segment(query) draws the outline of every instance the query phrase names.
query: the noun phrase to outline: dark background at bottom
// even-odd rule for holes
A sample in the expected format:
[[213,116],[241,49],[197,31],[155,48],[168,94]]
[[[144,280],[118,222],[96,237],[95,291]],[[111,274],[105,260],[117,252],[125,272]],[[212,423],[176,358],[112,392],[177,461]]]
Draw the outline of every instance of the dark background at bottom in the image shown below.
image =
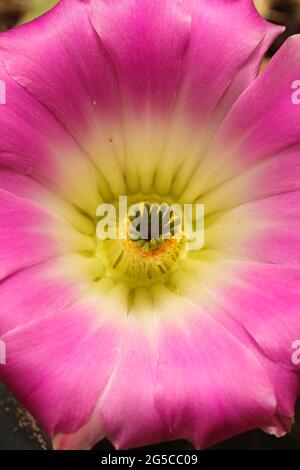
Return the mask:
[[[37,424],[4,386],[0,384],[0,450],[47,450],[51,449],[50,441]],[[224,442],[212,448],[215,449],[258,449],[262,450],[283,449],[300,450],[300,425],[296,425],[292,434],[280,439],[267,435],[261,431],[254,431],[246,433]],[[148,450],[155,449],[172,449],[177,450],[194,449],[191,445],[184,441],[178,441],[144,448]],[[114,448],[108,441],[104,440],[96,446],[96,449],[102,449],[109,450]]]

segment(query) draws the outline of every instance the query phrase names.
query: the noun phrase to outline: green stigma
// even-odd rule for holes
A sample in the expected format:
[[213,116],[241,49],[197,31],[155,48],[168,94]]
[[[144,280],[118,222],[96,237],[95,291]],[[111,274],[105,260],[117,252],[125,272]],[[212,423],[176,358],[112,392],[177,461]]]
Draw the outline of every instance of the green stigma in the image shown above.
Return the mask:
[[139,204],[135,214],[129,216],[128,233],[130,239],[135,243],[137,247],[147,252],[159,249],[164,244],[166,240],[169,240],[180,234],[181,219],[176,214],[166,203],[159,204],[157,203],[144,202]]

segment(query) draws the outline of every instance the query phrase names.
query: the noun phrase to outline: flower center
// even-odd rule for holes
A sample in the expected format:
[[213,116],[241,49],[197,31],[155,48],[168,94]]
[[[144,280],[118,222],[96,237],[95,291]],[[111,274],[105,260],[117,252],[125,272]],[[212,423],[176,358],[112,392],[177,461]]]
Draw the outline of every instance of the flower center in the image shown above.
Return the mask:
[[180,229],[181,219],[169,207],[167,203],[160,204],[156,203],[144,202],[136,206],[135,207],[136,211],[135,215],[129,215],[128,219],[128,232],[129,238],[135,242],[137,247],[141,248],[145,252],[153,251],[154,250],[158,253],[158,249],[164,245],[167,240],[174,239],[175,236],[180,237]]
[[[177,269],[177,264],[184,251],[184,238],[181,231],[181,220],[166,203],[158,203],[143,202],[132,205],[123,222],[126,235],[123,239],[117,235],[115,239],[98,240],[98,253],[105,263],[107,274],[114,279],[126,281],[133,287],[148,285],[159,278],[163,278],[173,271]],[[120,227],[116,227],[116,233],[119,234]]]

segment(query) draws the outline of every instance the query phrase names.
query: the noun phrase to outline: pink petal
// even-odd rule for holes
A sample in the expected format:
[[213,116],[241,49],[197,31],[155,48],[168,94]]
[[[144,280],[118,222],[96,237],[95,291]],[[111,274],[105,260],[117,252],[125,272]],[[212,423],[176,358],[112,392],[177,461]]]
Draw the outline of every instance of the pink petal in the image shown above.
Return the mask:
[[[42,319],[30,322],[23,326],[10,331],[0,338],[6,343],[7,357],[7,365],[1,369],[1,378],[40,422],[46,430],[52,436],[64,434],[71,434],[79,430],[89,422],[98,400],[108,382],[117,350],[121,332],[122,321],[117,317],[112,319],[111,312],[104,313],[97,297],[89,298],[58,313],[50,314]],[[98,437],[101,432],[101,424],[98,418],[94,423],[94,435]]]
[[[58,193],[71,202],[88,211],[92,209],[94,215],[99,195],[96,191],[96,179],[94,170],[85,154],[59,121],[55,119],[47,107],[42,105],[8,75],[4,66],[0,60],[0,77],[6,84],[7,104],[0,107],[1,140],[0,145],[1,165],[31,177]],[[86,181],[89,181],[89,191],[87,191]]]
[[[176,193],[188,182],[193,172],[193,164],[185,165],[186,159],[199,158],[214,121],[220,121],[240,94],[254,79],[265,51],[282,29],[267,23],[260,18],[251,1],[230,2],[221,0],[214,1],[200,0],[177,1],[161,0],[130,1],[124,0],[118,2],[92,1],[91,20],[114,65],[120,86],[129,138],[129,147],[141,175],[142,192],[148,192],[153,178],[158,192],[165,194],[170,192],[174,172],[179,168],[182,175],[178,176],[172,191]],[[154,131],[153,120],[161,132],[158,138]],[[183,137],[186,125],[191,133]]]
[[269,373],[272,378],[277,399],[277,406],[276,413],[270,420],[266,422],[263,428],[264,431],[277,437],[281,437],[290,432],[295,421],[295,405],[299,392],[299,387],[300,383],[299,378],[299,374],[286,370],[286,369],[273,364],[269,363],[267,368]]
[[[218,301],[249,333],[261,349],[272,361],[282,364],[286,367],[299,370],[299,366],[293,364],[292,357],[294,350],[291,345],[300,338],[299,309],[300,295],[299,291],[300,271],[298,267],[236,261],[225,261],[223,268],[232,273],[231,280],[226,281],[226,287],[217,291],[212,291],[214,296]],[[219,269],[223,269],[220,262]]]
[[[1,304],[0,319],[0,334],[3,334],[9,330],[39,319],[51,314],[55,314],[59,315],[60,311],[76,301],[90,287],[93,277],[97,277],[97,266],[98,262],[77,254],[70,254],[43,262],[35,266],[17,272],[1,282],[0,287]],[[28,286],[34,286],[30,289]]]
[[275,412],[276,400],[272,384],[266,374],[265,369],[252,351],[246,347],[215,319],[211,317],[200,307],[195,306],[184,321],[185,327],[172,323],[171,317],[162,325],[159,344],[159,369],[156,402],[161,414],[167,422],[171,432],[179,438],[185,438],[193,442],[197,448],[203,448],[242,432],[264,424]]
[[258,161],[299,142],[299,107],[292,101],[295,90],[292,86],[298,76],[300,55],[300,34],[289,38],[270,62],[264,71],[242,97],[231,112],[223,127],[222,132],[227,133],[228,139],[232,138],[233,134],[238,135],[238,144],[240,164],[244,166],[252,164]]
[[92,117],[97,118],[105,111],[107,117],[119,110],[119,96],[117,84],[114,79],[112,66],[106,52],[101,45],[90,23],[88,13],[89,7],[87,2],[79,0],[62,0],[58,5],[45,15],[30,23],[1,35],[0,48],[3,59],[10,75],[33,95],[72,133],[79,137],[83,135],[90,125]]
[[106,434],[118,449],[130,448],[153,444],[172,439],[168,428],[155,404],[157,365],[158,358],[156,348],[155,329],[150,311],[148,320],[142,313],[142,318],[137,318],[132,312],[128,318],[123,328],[123,334],[118,355],[115,360],[113,373],[101,401],[101,421]]
[[93,246],[93,242],[87,237],[79,233],[70,225],[59,217],[22,198],[20,198],[0,189],[0,280],[11,274],[22,269],[26,268],[61,254],[70,252]]
[[[143,171],[144,176],[138,184],[135,180],[135,170],[131,167],[126,181],[137,190],[140,183],[144,192],[148,190],[163,148],[171,156],[164,159],[164,165],[175,168],[183,162],[181,149],[187,147],[181,142],[166,142],[166,132],[175,125],[174,136],[178,135],[177,127],[185,118],[193,128],[193,138],[187,136],[188,141],[193,143],[190,150],[197,149],[204,135],[198,130],[216,112],[217,122],[225,115],[239,95],[254,79],[265,51],[282,29],[261,19],[250,0],[234,2],[215,0],[213,5],[207,0],[181,2],[177,0],[123,0],[118,2],[63,0],[50,12],[34,22],[3,35],[0,42],[1,55],[9,74],[43,104],[71,134],[96,164],[102,175],[103,164],[113,167],[114,179],[108,183],[113,193],[126,186],[121,168],[127,152],[131,153],[139,169],[144,170],[141,160],[148,171]],[[163,181],[164,167],[156,175],[157,186],[165,191],[169,191],[172,180]],[[155,128],[159,129],[155,149],[153,144]],[[172,120],[167,124],[162,120],[167,117]]]
[[118,3],[92,0],[91,20],[110,56],[118,74],[123,97],[127,106],[145,110],[148,101],[152,108],[156,107],[161,112],[169,112],[177,101],[197,119],[197,125],[211,114],[221,99],[229,107],[246,86],[254,79],[264,52],[281,29],[265,22],[261,19],[250,1],[231,2],[220,0],[212,2],[205,0],[189,0],[184,2],[164,0],[138,1],[121,0]]
[[235,207],[234,209],[220,213],[217,221],[209,226],[206,231],[207,248],[232,255],[238,258],[280,264],[299,264],[300,228],[299,222],[300,208],[300,192],[292,191]]
[[47,211],[59,216],[66,220],[79,231],[89,235],[93,235],[95,231],[94,224],[85,216],[80,213],[69,201],[52,190],[44,186],[29,176],[1,166],[0,171],[0,188],[11,194],[28,200]]
[[[211,161],[210,173],[205,175],[207,183],[206,190],[233,176],[238,173],[280,153],[284,156],[288,151],[296,153],[299,142],[299,133],[300,123],[299,106],[295,103],[294,94],[298,90],[292,87],[299,75],[300,45],[300,36],[296,35],[289,38],[273,58],[263,72],[239,99],[222,124],[219,132],[211,146],[205,162]],[[194,176],[195,181],[204,168],[200,165],[197,172]],[[220,152],[221,147],[224,151]],[[193,180],[189,183],[193,184]]]

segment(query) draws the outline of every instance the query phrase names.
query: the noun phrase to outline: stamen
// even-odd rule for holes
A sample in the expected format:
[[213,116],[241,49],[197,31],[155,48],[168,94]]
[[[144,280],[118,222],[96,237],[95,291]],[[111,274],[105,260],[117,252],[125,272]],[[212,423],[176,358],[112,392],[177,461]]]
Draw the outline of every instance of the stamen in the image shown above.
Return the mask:
[[136,210],[134,215],[131,214],[127,215],[126,227],[127,227],[127,239],[108,239],[99,241],[98,251],[99,257],[105,260],[106,270],[106,274],[114,279],[118,279],[129,283],[131,288],[139,286],[146,286],[159,278],[161,278],[178,269],[178,261],[183,253],[184,241],[183,237],[177,237],[180,228],[181,220],[169,206],[165,203],[161,204],[147,202],[143,202],[136,205]]
[[[136,246],[140,248],[146,252],[159,249],[164,244],[166,240],[172,239],[176,234],[181,222],[180,218],[176,216],[175,212],[165,203],[161,204],[147,202],[139,204],[139,209],[135,215],[129,216],[129,226],[128,230],[129,238],[135,242]],[[137,225],[133,225],[136,220],[138,221]]]

